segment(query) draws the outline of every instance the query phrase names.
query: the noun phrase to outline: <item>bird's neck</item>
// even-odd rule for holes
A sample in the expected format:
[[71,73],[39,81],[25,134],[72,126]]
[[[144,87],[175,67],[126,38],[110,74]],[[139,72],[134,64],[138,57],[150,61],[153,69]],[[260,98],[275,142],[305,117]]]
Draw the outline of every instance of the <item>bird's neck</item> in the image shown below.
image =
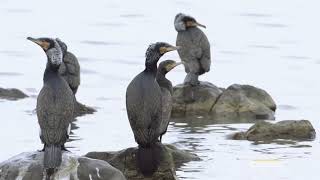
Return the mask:
[[165,73],[158,72],[156,76],[157,83],[158,83],[160,87],[165,88],[171,92],[172,92],[172,83],[165,77]]
[[157,54],[152,54],[154,55],[148,55],[150,56],[146,57],[145,66],[145,70],[143,71],[148,72],[149,72],[153,74],[155,76],[156,76],[157,70],[157,63],[159,60],[161,56]]
[[53,65],[48,62],[47,61],[46,69],[45,69],[43,81],[46,82],[50,79],[56,77],[60,76],[59,75],[59,71],[58,73],[59,66]]
[[146,66],[144,71],[147,72],[149,72],[155,75],[156,75],[157,71],[157,64],[153,63],[154,64],[147,64],[146,62]]

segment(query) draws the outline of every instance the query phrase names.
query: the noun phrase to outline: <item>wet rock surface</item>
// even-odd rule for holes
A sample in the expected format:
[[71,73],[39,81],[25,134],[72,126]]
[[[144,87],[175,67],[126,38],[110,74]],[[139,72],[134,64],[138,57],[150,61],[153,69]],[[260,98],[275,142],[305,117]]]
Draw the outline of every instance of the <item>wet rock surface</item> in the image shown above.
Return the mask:
[[197,155],[178,149],[172,145],[165,145],[165,149],[163,154],[162,159],[157,171],[150,177],[145,177],[141,174],[137,168],[136,163],[136,155],[137,149],[136,147],[132,148],[128,148],[120,151],[106,152],[90,152],[84,156],[91,158],[103,160],[106,161],[121,171],[125,175],[128,180],[139,180],[143,179],[162,180],[173,180],[177,179],[175,171],[179,167],[185,163],[191,161],[197,161],[201,159]]
[[17,100],[22,99],[28,97],[27,95],[20,90],[19,89],[11,88],[6,89],[4,88],[0,88],[0,99],[13,100]]
[[[110,165],[104,161],[92,159],[84,157],[78,157],[70,153],[64,153],[62,163],[58,170],[54,175],[54,180],[68,179],[73,180],[103,179],[106,180],[125,180],[125,178],[121,172]],[[27,153],[22,153],[4,162],[0,163],[0,180],[14,180],[18,179],[25,180],[43,180],[43,168],[42,164],[43,158],[43,152],[25,152]]]
[[276,108],[276,104],[270,95],[265,91],[254,86],[233,84],[226,89],[217,87],[209,82],[201,82],[199,86],[193,87],[181,84],[174,87],[173,98],[173,111],[172,113],[173,117],[198,116],[203,116],[218,121],[222,121],[236,120],[239,122],[260,119],[270,120],[275,119],[274,115]]
[[279,139],[283,139],[304,140],[312,140],[315,138],[316,134],[315,130],[312,125],[308,120],[284,120],[286,121],[281,121],[274,124],[269,122],[264,121],[260,121],[256,123],[245,132],[239,132],[232,135],[232,139],[237,140],[261,141],[267,141]]
[[208,82],[199,82],[201,83],[197,86],[191,86],[183,84],[176,85],[173,89],[173,103],[172,116],[177,117],[181,116],[198,115],[207,115],[211,110],[214,105],[222,93],[223,91],[214,85]]

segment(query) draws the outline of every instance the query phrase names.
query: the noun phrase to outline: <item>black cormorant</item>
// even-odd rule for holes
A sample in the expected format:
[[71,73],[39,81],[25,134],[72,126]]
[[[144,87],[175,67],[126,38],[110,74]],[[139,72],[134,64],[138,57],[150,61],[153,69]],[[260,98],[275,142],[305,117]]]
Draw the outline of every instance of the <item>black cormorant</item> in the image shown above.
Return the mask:
[[197,26],[204,27],[205,29],[205,26],[197,22],[193,17],[180,13],[175,16],[174,24],[175,28],[178,33],[176,43],[176,45],[182,47],[178,51],[181,60],[185,62],[185,70],[187,75],[184,81],[185,84],[189,84],[195,86],[199,84],[198,76],[201,75],[210,70],[211,61],[210,48],[210,44],[206,36]]
[[62,50],[56,39],[46,38],[40,38],[36,39],[29,37],[27,39],[39,45],[45,52],[47,56],[47,63],[43,79],[43,86],[37,98],[37,113],[38,121],[41,130],[40,134],[40,138],[44,146],[44,167],[46,171],[46,176],[48,180],[60,165],[62,161],[62,150],[65,150],[64,145],[68,138],[68,127],[73,117],[74,107],[74,95],[68,84],[58,71],[59,67],[62,62],[63,54]]
[[80,84],[80,66],[78,60],[75,55],[68,51],[67,46],[66,44],[59,39],[56,39],[60,46],[63,52],[63,63],[60,65],[59,72],[62,75],[69,85],[74,94],[76,94],[77,91]]
[[156,81],[157,67],[157,63],[162,55],[170,51],[177,50],[177,48],[167,43],[162,42],[158,42],[149,46],[146,52],[145,69],[132,80],[128,86],[126,92],[126,105],[128,118],[133,132],[135,140],[139,145],[137,153],[137,164],[142,174],[146,176],[150,176],[157,170],[160,160],[161,149],[162,147],[158,145],[160,133],[159,129],[162,121],[162,100],[161,89]]
[[172,96],[173,90],[171,81],[169,80],[165,77],[168,72],[177,66],[181,64],[182,64],[182,62],[178,62],[178,63],[172,60],[166,60],[162,62],[161,62],[158,67],[156,79],[161,89],[162,95],[162,121],[160,127],[160,143],[162,139],[162,137],[167,131],[168,126],[170,121],[172,106]]

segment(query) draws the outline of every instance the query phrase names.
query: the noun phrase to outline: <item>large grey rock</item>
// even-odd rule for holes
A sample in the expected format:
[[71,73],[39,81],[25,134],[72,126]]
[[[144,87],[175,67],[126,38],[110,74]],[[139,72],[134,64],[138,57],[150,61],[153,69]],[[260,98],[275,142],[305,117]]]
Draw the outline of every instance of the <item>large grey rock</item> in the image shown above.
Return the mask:
[[175,147],[171,145],[165,145],[165,150],[162,156],[162,160],[158,169],[151,177],[145,177],[141,174],[137,168],[136,164],[136,156],[137,148],[128,148],[120,151],[108,152],[90,152],[84,156],[91,158],[103,160],[106,161],[121,171],[122,171],[128,180],[140,180],[144,179],[161,180],[173,180],[177,179],[176,175],[175,170],[179,167],[184,163],[191,161],[197,161],[201,159],[197,155],[190,153],[186,151],[180,150]]
[[[96,179],[107,180],[125,180],[125,178],[121,172],[110,165],[104,161],[91,159],[89,158],[76,156],[70,153],[64,153],[62,163],[58,170],[54,175],[54,180],[68,179],[73,180],[92,180]],[[4,162],[0,163],[0,180],[43,180],[43,154],[42,152],[25,152],[27,153],[22,153]]]
[[269,122],[264,121],[260,121],[256,123],[245,132],[239,132],[233,135],[232,139],[238,140],[261,141],[268,141],[278,139],[287,139],[306,140],[310,140],[314,139],[316,134],[315,130],[310,122],[306,120],[284,120],[286,121],[281,121],[274,124]]
[[276,105],[271,96],[267,92],[261,89],[248,85],[242,85],[234,84],[227,88],[219,98],[213,107],[210,113],[209,113],[212,118],[220,121],[227,120],[240,120],[238,121],[260,119],[271,120],[275,119],[275,115]]
[[22,99],[28,97],[26,94],[19,90],[14,88],[4,89],[6,88],[0,88],[0,99],[13,100],[17,100]]
[[208,82],[201,82],[199,86],[194,87],[181,84],[174,87],[173,98],[173,104],[172,117],[176,118],[190,116],[204,116],[207,118],[220,122],[245,122],[258,119],[266,119],[270,120],[275,119],[274,115],[276,108],[276,104],[268,93],[261,89],[248,85],[240,85],[236,84],[232,85],[226,89],[216,87],[216,86]]
[[194,115],[207,115],[210,111],[220,95],[223,91],[214,85],[208,82],[199,82],[201,83],[197,86],[193,86],[182,84],[177,85],[173,89],[173,103],[172,116],[174,117]]

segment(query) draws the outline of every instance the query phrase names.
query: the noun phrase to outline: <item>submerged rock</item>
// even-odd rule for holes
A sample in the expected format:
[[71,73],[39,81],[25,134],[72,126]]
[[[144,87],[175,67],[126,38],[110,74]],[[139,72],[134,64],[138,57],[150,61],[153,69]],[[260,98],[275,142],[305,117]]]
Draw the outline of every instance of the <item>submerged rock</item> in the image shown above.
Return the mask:
[[[54,175],[54,180],[66,179],[75,180],[101,179],[108,180],[125,180],[125,178],[121,172],[110,165],[106,161],[96,160],[84,157],[78,157],[70,153],[64,153],[62,163],[58,170]],[[27,153],[22,153],[4,162],[0,163],[0,180],[14,180],[18,179],[25,180],[43,180],[43,154],[42,152],[25,152]]]
[[6,89],[4,88],[0,88],[0,99],[15,100],[23,99],[24,98],[28,97],[27,95],[20,90],[13,88]]
[[261,141],[267,141],[279,139],[289,139],[306,140],[310,140],[314,139],[316,134],[315,130],[312,125],[308,120],[284,120],[286,121],[281,121],[274,124],[269,122],[264,121],[260,121],[256,123],[245,132],[239,132],[233,135],[232,139],[238,140]]
[[174,87],[173,98],[173,104],[172,117],[183,117],[192,115],[201,116],[205,116],[210,119],[218,121],[225,121],[236,120],[240,122],[244,120],[246,121],[258,119],[264,119],[268,120],[275,119],[274,115],[276,108],[276,104],[268,93],[261,89],[248,85],[241,85],[235,84],[228,87],[227,89],[219,88],[208,82],[201,82],[199,86],[193,87],[181,84]]
[[77,117],[82,116],[88,114],[92,114],[97,111],[93,108],[85,105],[76,101],[75,108],[75,112],[74,116]]
[[186,151],[180,150],[175,147],[171,145],[165,145],[165,150],[163,154],[162,160],[157,171],[152,176],[147,178],[142,175],[137,168],[136,164],[136,155],[137,149],[136,147],[132,148],[128,148],[120,151],[106,152],[90,152],[84,156],[91,158],[103,160],[106,161],[121,171],[125,175],[127,179],[132,180],[150,179],[157,180],[173,180],[177,179],[175,171],[176,169],[185,163],[191,161],[197,161],[201,159],[197,155],[190,153]]

